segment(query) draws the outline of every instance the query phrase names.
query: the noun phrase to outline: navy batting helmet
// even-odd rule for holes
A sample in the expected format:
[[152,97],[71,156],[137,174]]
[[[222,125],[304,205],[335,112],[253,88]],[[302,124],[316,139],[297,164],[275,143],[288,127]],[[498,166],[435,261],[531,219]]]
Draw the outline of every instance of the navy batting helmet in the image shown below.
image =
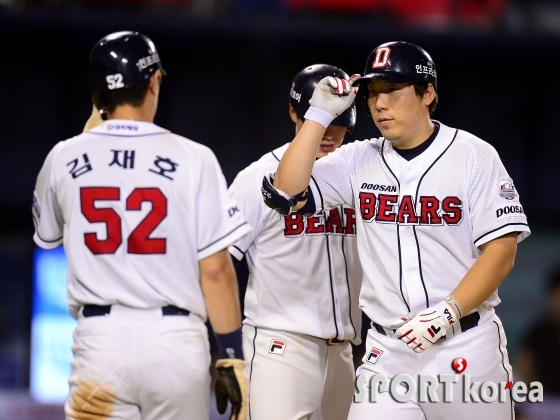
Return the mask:
[[[411,43],[398,41],[381,44],[372,51],[367,60],[363,76],[359,82],[364,85],[371,79],[375,79],[392,83],[408,83],[427,82],[432,83],[437,93],[437,76],[435,64],[430,56],[423,48]],[[367,114],[371,115],[367,105],[368,91],[365,86],[362,87],[364,106]]]
[[129,31],[123,31],[110,34],[98,41],[91,51],[89,62],[90,88],[93,102],[101,112],[99,100],[102,95],[110,91],[132,87],[146,81],[158,68],[164,74],[159,55],[153,42],[146,36],[137,32]]
[[[290,92],[290,103],[294,108],[300,120],[305,121],[304,116],[310,106],[309,101],[313,94],[315,87],[320,80],[328,76],[336,77],[347,80],[349,77],[347,73],[340,69],[334,66],[325,64],[315,64],[305,68],[298,73],[293,81]],[[353,105],[332,121],[331,125],[346,127],[351,131],[356,123],[356,110],[355,105]]]

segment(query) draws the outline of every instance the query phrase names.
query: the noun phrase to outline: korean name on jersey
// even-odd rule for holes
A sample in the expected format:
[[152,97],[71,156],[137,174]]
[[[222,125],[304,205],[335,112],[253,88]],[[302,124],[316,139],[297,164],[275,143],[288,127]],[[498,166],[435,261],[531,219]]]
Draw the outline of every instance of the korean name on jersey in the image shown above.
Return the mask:
[[53,248],[63,243],[70,262],[68,277],[68,294],[70,311],[75,317],[79,308],[85,303],[103,305],[118,304],[138,308],[149,308],[173,305],[187,309],[206,320],[206,312],[199,282],[198,261],[226,248],[251,230],[228,193],[225,180],[215,156],[207,147],[169,132],[151,123],[120,120],[109,120],[90,131],[57,144],[50,152],[39,174],[34,195],[33,211],[36,228],[34,239],[42,247]]

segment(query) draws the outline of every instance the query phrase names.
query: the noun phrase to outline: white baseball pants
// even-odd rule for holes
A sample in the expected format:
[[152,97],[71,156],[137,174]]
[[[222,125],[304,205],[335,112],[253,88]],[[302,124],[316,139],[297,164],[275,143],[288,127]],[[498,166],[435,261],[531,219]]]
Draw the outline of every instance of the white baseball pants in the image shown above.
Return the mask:
[[[416,354],[402,341],[383,335],[372,329],[368,331],[363,365],[358,368],[357,375],[366,374],[369,383],[369,378],[379,372],[390,379],[401,373],[407,373],[417,380],[420,373],[436,374],[455,374],[452,365],[454,359],[461,357],[467,360],[467,369],[458,376],[459,381],[452,384],[452,402],[444,402],[444,386],[441,382],[436,389],[439,402],[420,402],[417,390],[409,402],[398,402],[390,396],[389,392],[379,392],[377,402],[370,402],[368,398],[361,402],[353,402],[347,420],[393,419],[398,420],[511,420],[515,418],[514,409],[509,390],[503,392],[505,401],[501,403],[499,397],[493,402],[483,402],[479,393],[483,383],[488,382],[506,384],[512,380],[512,372],[506,348],[507,343],[502,324],[497,316],[493,315],[481,325],[444,341],[439,342],[422,353]],[[469,402],[464,402],[464,377],[468,373],[471,385],[475,382],[480,383],[468,397]],[[406,392],[405,388],[401,385],[401,394]],[[490,395],[490,391],[486,389],[486,395]],[[474,402],[477,397],[480,402]]]
[[327,345],[326,340],[306,335],[272,330],[243,325],[244,356],[248,363],[250,379],[250,389],[249,420],[340,420],[346,418],[354,391],[354,382],[355,376],[352,357],[352,350],[349,342],[332,346]]
[[210,377],[209,371],[210,357],[207,329],[202,320],[195,315],[183,316],[163,316],[160,308],[154,309],[136,309],[113,305],[110,315],[87,317],[80,317],[74,335],[72,370],[69,381],[70,391],[65,406],[66,420],[106,419],[126,420],[209,420]]

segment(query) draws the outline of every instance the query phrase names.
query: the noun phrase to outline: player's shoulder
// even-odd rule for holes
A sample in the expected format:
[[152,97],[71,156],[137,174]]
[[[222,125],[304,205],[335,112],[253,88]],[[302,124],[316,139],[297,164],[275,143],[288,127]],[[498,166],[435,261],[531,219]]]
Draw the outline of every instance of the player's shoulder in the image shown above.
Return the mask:
[[289,142],[271,151],[266,153],[258,159],[239,172],[234,181],[233,184],[246,183],[250,183],[254,182],[260,185],[263,176],[269,173],[275,173],[281,158],[289,146]]
[[356,140],[348,142],[342,145],[330,154],[337,156],[344,156],[344,160],[347,161],[358,158],[370,158],[372,154],[376,154],[380,153],[382,149],[388,147],[389,143],[381,137],[379,138],[373,138],[362,140]]
[[462,149],[460,153],[471,153],[475,155],[488,154],[493,155],[497,154],[496,150],[491,144],[477,136],[467,131],[460,129],[449,127],[439,122],[440,126],[440,133],[443,135],[447,135],[451,138],[453,138],[453,147]]

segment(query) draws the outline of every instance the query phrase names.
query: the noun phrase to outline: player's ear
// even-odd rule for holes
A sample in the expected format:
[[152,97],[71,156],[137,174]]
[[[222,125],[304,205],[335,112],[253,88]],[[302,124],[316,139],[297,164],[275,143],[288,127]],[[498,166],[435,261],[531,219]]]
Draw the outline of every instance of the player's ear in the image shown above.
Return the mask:
[[431,104],[434,99],[436,95],[435,89],[432,83],[428,83],[428,85],[423,97],[422,101],[427,107]]
[[293,123],[297,124],[298,120],[299,119],[297,114],[294,108],[290,103],[289,105],[289,111],[290,117]]
[[159,90],[160,81],[162,77],[161,71],[160,70],[156,70],[150,77],[149,81],[149,85],[148,89],[152,94],[156,94],[158,88]]

